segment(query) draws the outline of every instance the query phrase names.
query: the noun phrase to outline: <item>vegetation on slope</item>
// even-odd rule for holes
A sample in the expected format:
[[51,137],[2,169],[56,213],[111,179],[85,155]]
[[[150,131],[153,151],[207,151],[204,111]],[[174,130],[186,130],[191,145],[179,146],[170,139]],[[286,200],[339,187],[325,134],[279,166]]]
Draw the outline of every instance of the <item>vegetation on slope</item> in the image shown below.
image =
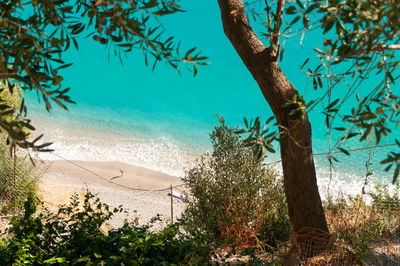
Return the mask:
[[88,191],[82,202],[77,195],[73,196],[69,205],[60,207],[56,214],[46,211],[36,212],[36,207],[40,202],[30,193],[24,207],[24,215],[13,218],[10,226],[0,243],[0,265],[14,264],[19,265],[31,264],[40,265],[53,263],[85,265],[89,264],[162,265],[177,264],[184,265],[222,263],[232,260],[249,264],[273,263],[277,265],[288,263],[318,264],[349,264],[376,263],[377,257],[373,251],[380,242],[386,243],[389,248],[395,245],[391,241],[398,241],[395,236],[400,225],[399,216],[400,199],[397,190],[392,193],[385,186],[377,186],[374,191],[360,196],[344,197],[335,200],[329,199],[323,203],[331,233],[328,247],[324,252],[310,258],[305,258],[292,238],[289,239],[290,226],[282,183],[278,175],[259,160],[256,153],[235,133],[235,129],[226,125],[222,117],[210,136],[214,151],[201,157],[195,166],[187,172],[185,183],[191,192],[186,199],[187,207],[182,218],[176,223],[157,231],[151,228],[156,219],[149,224],[140,227],[137,223],[126,223],[120,228],[105,229],[105,226],[115,213],[123,211],[121,207],[113,210]]
[[[11,155],[13,152],[13,147],[7,145],[7,142],[12,142],[11,137],[6,134],[2,131],[0,131],[0,214],[8,213],[11,209],[16,210],[21,209],[25,200],[27,199],[28,194],[36,193],[38,186],[38,182],[41,175],[41,170],[35,167],[30,161],[23,157],[17,157],[15,161]],[[0,83],[0,104],[7,107],[6,111],[10,109],[20,109],[22,96],[21,91],[17,83],[11,92],[8,87],[4,83]],[[3,119],[7,120],[11,122],[13,113],[2,115]],[[29,133],[28,129],[24,128],[25,132]],[[15,168],[15,180],[14,177],[14,166]]]

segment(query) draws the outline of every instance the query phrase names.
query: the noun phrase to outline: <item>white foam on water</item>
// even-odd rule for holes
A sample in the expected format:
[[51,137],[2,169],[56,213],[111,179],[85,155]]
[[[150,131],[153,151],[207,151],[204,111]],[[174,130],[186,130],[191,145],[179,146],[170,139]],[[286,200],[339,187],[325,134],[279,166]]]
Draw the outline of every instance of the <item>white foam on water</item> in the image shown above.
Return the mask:
[[[364,166],[365,162],[362,164],[354,158],[346,161],[339,161],[332,170],[330,170],[328,164],[320,160],[315,160],[318,189],[322,200],[326,200],[330,198],[334,200],[343,197],[361,195],[364,186],[365,198],[368,203],[371,200],[367,193],[374,192],[376,185],[383,185],[387,187],[390,194],[394,193],[396,186],[391,183],[391,176],[378,171],[373,171],[376,169],[371,169],[369,170],[375,173],[367,178],[367,185],[365,185],[365,178],[366,170]],[[283,173],[280,161],[272,166],[281,175]],[[349,162],[359,166],[358,171],[349,171]],[[270,161],[274,161],[272,158]],[[346,164],[346,167],[342,166]]]
[[[198,147],[192,146],[182,143],[167,136],[155,137],[144,136],[137,132],[129,132],[117,131],[111,128],[105,128],[67,121],[61,121],[54,123],[56,121],[42,121],[41,126],[34,135],[44,134],[43,142],[53,142],[50,148],[54,149],[54,154],[58,155],[69,160],[98,161],[117,161],[137,166],[141,166],[175,176],[183,176],[185,168],[189,166],[201,152]],[[57,160],[61,158],[50,153],[39,153],[38,157],[44,160]]]

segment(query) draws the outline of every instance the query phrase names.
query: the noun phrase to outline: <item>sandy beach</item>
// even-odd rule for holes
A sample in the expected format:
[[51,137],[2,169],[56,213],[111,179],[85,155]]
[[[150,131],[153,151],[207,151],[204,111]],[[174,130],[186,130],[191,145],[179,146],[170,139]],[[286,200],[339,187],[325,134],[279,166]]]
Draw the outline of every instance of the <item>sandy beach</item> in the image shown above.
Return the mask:
[[[40,183],[40,196],[50,210],[55,210],[59,205],[68,203],[70,198],[73,193],[77,193],[82,195],[88,190],[95,194],[100,198],[102,202],[114,207],[122,206],[127,212],[116,215],[110,224],[115,227],[121,226],[126,218],[130,221],[137,218],[140,224],[146,223],[153,217],[159,213],[166,224],[171,220],[171,201],[168,188],[172,185],[174,186],[182,184],[181,178],[167,175],[163,173],[144,168],[118,162],[65,161],[61,160],[58,161],[46,161],[44,166],[48,169],[45,174]],[[173,203],[174,218],[179,217],[184,207],[183,202],[179,199],[174,198]],[[183,190],[182,186],[173,191]],[[162,191],[156,191],[154,190],[167,189]]]

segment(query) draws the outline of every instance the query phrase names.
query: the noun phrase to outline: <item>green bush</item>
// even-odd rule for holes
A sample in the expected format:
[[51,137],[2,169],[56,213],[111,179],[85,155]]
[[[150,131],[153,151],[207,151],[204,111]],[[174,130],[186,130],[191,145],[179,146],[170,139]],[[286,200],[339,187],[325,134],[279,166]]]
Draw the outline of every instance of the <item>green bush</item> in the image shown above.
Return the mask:
[[258,159],[251,148],[246,146],[243,140],[236,134],[234,128],[226,126],[224,121],[221,117],[219,121],[220,125],[216,126],[210,137],[213,148],[212,154],[207,154],[201,157],[193,168],[186,172],[185,183],[190,190],[190,194],[186,199],[187,207],[182,217],[188,223],[188,227],[198,227],[220,240],[233,240],[235,244],[243,247],[258,244],[260,239],[270,245],[275,245],[277,240],[283,241],[289,239],[290,225],[287,213],[287,207],[281,180],[273,170],[267,167]]
[[211,250],[202,235],[191,232],[181,233],[180,224],[170,225],[158,232],[152,232],[150,228],[151,224],[143,226],[125,223],[121,228],[110,229],[107,233],[100,228],[116,213],[124,210],[120,208],[110,209],[108,205],[102,203],[92,194],[88,192],[85,197],[82,205],[77,195],[73,196],[70,204],[59,209],[57,214],[52,214],[48,212],[43,212],[35,216],[36,206],[35,199],[31,196],[25,204],[25,213],[23,217],[13,218],[11,227],[7,232],[10,238],[5,238],[0,241],[0,265],[24,265],[31,264],[38,265],[54,263],[66,265],[160,265],[208,263]]

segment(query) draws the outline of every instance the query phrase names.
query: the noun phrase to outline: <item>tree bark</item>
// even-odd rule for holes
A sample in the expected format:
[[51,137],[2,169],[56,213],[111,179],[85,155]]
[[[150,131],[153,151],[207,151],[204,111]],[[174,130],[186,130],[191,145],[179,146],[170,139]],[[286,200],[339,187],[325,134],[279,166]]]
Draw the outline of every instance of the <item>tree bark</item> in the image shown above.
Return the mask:
[[294,95],[298,96],[298,92],[285,76],[280,67],[277,60],[279,48],[267,47],[261,42],[250,26],[246,16],[242,0],[218,0],[224,31],[231,43],[258,84],[264,96],[271,108],[279,125],[280,137],[280,146],[283,170],[285,191],[289,210],[289,215],[294,231],[307,227],[314,228],[323,232],[329,233],[317,185],[316,175],[312,152],[311,127],[306,113],[304,110],[304,120],[295,115],[289,115],[290,111],[299,106],[293,105],[284,107],[284,104],[292,100]]

